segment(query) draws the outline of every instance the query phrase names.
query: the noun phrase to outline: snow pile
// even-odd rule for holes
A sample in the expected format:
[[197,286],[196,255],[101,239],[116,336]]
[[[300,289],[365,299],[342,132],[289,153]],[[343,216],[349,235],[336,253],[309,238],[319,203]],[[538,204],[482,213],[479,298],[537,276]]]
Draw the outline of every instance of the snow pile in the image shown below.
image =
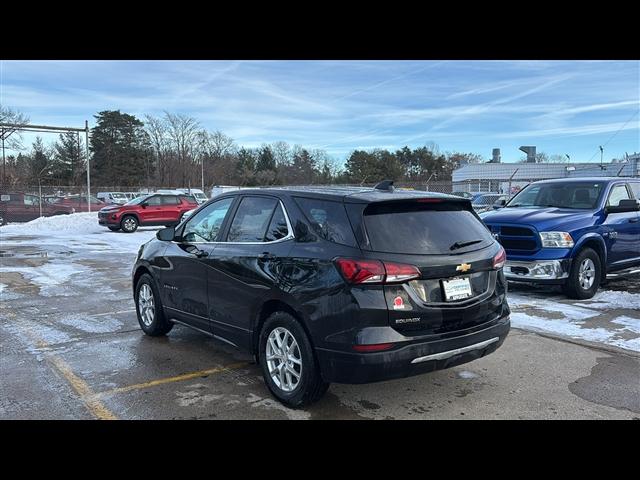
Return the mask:
[[73,214],[38,218],[29,222],[18,224],[13,224],[0,227],[0,234],[40,235],[55,236],[60,233],[101,233],[106,229],[98,224],[97,213],[93,212],[84,212]]
[[[97,212],[84,212],[73,214],[39,218],[29,222],[20,224],[13,224],[0,227],[0,241],[5,248],[17,245],[31,245],[54,241],[62,241],[73,250],[84,249],[96,253],[108,251],[131,253],[137,252],[139,247],[154,237],[156,232],[161,227],[144,227],[131,234],[121,232],[112,232],[107,228],[98,224]],[[42,237],[42,240],[12,240],[13,235]]]

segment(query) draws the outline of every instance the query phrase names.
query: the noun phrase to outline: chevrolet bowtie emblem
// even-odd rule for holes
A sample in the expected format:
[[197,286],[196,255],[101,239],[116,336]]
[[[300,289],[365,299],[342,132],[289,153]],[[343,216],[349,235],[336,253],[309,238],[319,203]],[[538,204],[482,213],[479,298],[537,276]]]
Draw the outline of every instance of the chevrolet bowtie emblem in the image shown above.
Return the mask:
[[465,272],[471,269],[471,265],[469,264],[464,263],[460,265],[459,264],[456,268],[456,271]]

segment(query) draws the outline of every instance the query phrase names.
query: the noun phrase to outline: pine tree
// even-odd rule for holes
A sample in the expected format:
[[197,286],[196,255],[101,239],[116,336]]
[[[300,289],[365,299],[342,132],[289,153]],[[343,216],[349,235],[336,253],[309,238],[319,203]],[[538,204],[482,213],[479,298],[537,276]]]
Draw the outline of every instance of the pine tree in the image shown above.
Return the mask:
[[59,135],[59,141],[54,144],[54,155],[52,165],[52,176],[60,181],[70,184],[74,184],[82,172],[82,168],[84,160],[84,156],[82,153],[82,147],[79,142],[78,135],[73,132],[67,132]]
[[92,171],[96,182],[106,186],[122,186],[139,185],[145,183],[148,172],[150,155],[149,142],[143,123],[133,115],[124,114],[119,111],[103,111],[96,114],[97,125],[93,128],[90,143],[93,154],[92,163]]

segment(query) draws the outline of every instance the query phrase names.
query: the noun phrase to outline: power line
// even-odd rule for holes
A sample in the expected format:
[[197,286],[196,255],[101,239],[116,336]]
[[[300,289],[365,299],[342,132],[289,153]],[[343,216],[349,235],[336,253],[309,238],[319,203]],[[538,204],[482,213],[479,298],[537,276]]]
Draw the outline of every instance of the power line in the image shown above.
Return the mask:
[[602,145],[596,151],[593,155],[587,162],[589,162],[614,138],[618,135],[635,116],[639,113],[640,113],[640,109],[636,111],[635,111],[631,117],[623,124],[621,128],[617,131]]

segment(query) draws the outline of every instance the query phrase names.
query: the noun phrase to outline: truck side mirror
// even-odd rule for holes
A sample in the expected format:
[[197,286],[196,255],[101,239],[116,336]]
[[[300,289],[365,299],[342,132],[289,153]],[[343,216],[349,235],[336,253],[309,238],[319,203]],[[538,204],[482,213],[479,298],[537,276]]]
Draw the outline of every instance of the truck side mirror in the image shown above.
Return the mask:
[[493,207],[494,209],[498,209],[503,208],[506,204],[506,200],[504,199],[499,199],[494,202]]
[[637,200],[631,199],[624,199],[619,201],[619,204],[616,206],[609,206],[605,207],[605,213],[617,213],[636,212],[640,211],[640,204]]

